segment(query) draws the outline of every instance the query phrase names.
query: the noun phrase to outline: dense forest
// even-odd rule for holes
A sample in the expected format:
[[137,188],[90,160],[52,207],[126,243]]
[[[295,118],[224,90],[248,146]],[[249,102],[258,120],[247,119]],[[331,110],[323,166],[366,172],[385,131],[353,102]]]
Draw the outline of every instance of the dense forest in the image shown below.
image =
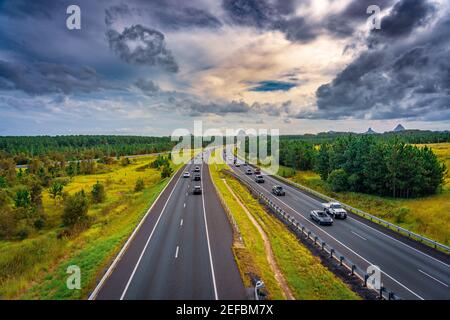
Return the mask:
[[299,170],[313,170],[320,174],[321,178],[329,183],[334,191],[350,191],[404,198],[428,195],[436,193],[443,181],[446,170],[445,165],[440,163],[430,148],[426,147],[420,148],[407,143],[401,138],[386,139],[371,135],[345,135],[331,141],[317,145],[307,141],[290,139],[280,141],[280,164]]
[[175,144],[175,142],[171,142],[170,137],[119,136],[43,136],[25,137],[27,136],[15,137],[0,137],[0,151],[4,156],[14,157],[17,164],[27,164],[31,158],[38,156],[47,156],[53,159],[77,160],[78,159],[98,159],[104,157],[108,157],[143,154],[154,153],[170,150]]

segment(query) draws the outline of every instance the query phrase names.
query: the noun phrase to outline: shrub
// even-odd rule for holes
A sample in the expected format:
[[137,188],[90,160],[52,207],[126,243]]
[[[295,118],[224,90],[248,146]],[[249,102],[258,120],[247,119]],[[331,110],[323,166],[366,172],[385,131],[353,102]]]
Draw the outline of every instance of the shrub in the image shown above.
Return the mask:
[[127,166],[131,163],[129,158],[125,157],[123,158],[122,158],[120,163],[121,163],[122,166]]
[[27,228],[23,228],[18,231],[17,236],[20,240],[22,240],[26,239],[29,235],[29,230]]
[[161,178],[163,179],[171,176],[173,172],[173,169],[169,166],[171,165],[164,165],[162,168],[161,174]]
[[94,185],[91,192],[92,198],[94,203],[101,203],[105,201],[106,195],[105,189],[103,184],[102,184],[97,181],[96,185],[95,183]]
[[67,196],[65,200],[64,209],[62,217],[63,223],[65,226],[72,227],[76,225],[84,224],[88,222],[88,215],[87,215],[89,208],[89,202],[88,198],[83,190],[76,193],[72,196]]
[[143,179],[139,178],[140,179],[137,179],[135,187],[135,192],[139,192],[143,190],[145,188],[145,184]]
[[31,197],[30,193],[27,189],[23,188],[22,188],[18,190],[17,189],[14,199],[15,207],[18,208],[28,208],[31,204]]

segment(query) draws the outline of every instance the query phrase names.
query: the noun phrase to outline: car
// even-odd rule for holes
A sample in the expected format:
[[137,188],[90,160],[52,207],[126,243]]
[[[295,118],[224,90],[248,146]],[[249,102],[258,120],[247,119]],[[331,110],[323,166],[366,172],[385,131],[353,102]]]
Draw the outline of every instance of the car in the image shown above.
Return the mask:
[[263,176],[261,175],[256,175],[255,178],[255,182],[260,183],[264,183],[265,181]]
[[261,172],[260,168],[256,168],[254,172],[255,174],[260,175],[261,173]]
[[201,186],[194,186],[193,193],[195,195],[197,195],[202,194],[202,190]]
[[246,167],[249,165],[247,163],[243,163],[243,166]]
[[200,174],[195,174],[193,180],[196,181],[200,181],[201,179],[201,178]]
[[240,167],[240,163],[238,162],[236,162],[235,166],[238,167]]
[[194,172],[200,172],[200,168],[201,167],[197,166],[194,168]]
[[317,210],[313,210],[312,212],[311,210],[310,217],[311,219],[316,222],[320,225],[332,225],[333,221],[333,219],[324,211]]
[[285,196],[285,192],[282,186],[278,185],[274,185],[272,189],[272,193],[278,196]]
[[247,168],[245,171],[246,175],[252,175],[252,173],[253,173],[251,169]]
[[347,212],[342,206],[339,202],[331,202],[329,203],[323,203],[323,211],[325,212],[333,218],[338,219],[346,219],[347,217]]
[[184,172],[183,177],[185,178],[189,178],[190,177],[190,173],[188,172]]

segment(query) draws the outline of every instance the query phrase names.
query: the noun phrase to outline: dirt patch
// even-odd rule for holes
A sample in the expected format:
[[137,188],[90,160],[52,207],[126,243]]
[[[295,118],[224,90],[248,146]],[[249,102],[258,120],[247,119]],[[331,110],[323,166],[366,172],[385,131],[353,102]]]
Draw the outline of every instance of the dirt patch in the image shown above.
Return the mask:
[[230,193],[235,199],[245,212],[252,223],[256,228],[260,234],[263,240],[266,253],[269,264],[279,285],[282,290],[284,297],[289,300],[295,300],[295,298],[287,283],[287,282],[277,264],[275,260],[274,254],[269,241],[267,235],[259,224],[245,206],[236,195],[224,179],[224,183],[228,189]]

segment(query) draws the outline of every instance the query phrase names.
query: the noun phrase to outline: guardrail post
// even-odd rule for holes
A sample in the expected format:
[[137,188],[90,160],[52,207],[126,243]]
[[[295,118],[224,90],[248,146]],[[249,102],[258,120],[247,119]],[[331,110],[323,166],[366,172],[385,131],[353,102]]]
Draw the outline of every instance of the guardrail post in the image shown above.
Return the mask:
[[394,292],[390,291],[389,290],[388,296],[388,300],[393,300],[394,298]]
[[327,243],[323,242],[321,244],[321,250],[324,251],[325,249],[326,244]]
[[343,257],[345,256],[340,256],[340,266],[343,266],[343,262],[345,258]]
[[383,291],[386,289],[382,286],[380,286],[379,293],[379,298],[380,300],[383,299]]
[[309,239],[311,234],[311,231],[308,231],[307,235],[307,239]]
[[351,276],[354,276],[356,268],[356,265],[354,264],[352,264],[351,269]]
[[315,236],[314,240],[314,244],[317,244],[318,236]]
[[330,258],[333,258],[333,255],[335,250],[333,249],[334,248],[330,249]]
[[366,273],[364,276],[364,282],[363,286],[366,287],[367,287],[367,282],[370,276],[370,275]]

